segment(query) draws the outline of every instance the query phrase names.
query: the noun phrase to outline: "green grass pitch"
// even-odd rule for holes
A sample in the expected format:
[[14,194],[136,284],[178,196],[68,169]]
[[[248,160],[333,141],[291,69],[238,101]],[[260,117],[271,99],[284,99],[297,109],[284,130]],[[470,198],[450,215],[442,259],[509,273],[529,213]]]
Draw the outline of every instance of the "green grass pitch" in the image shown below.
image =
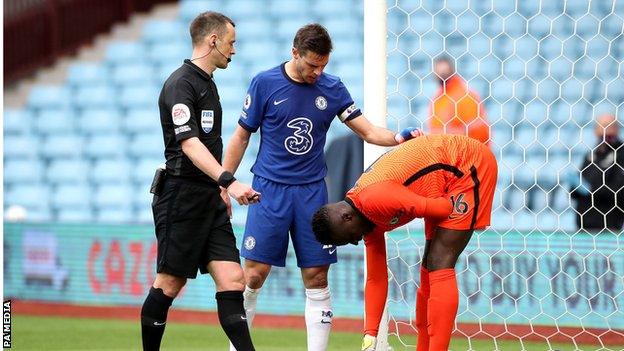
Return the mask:
[[[19,315],[14,314],[12,320],[12,350],[141,350],[140,329],[138,321],[50,317],[39,317]],[[228,350],[227,338],[218,326],[171,323],[167,326],[161,350],[181,350],[224,351]],[[252,332],[257,351],[306,351],[305,330],[296,330],[255,328]],[[467,340],[454,339],[450,349],[454,351],[473,350],[477,351],[486,350],[516,351],[521,350],[534,351],[557,350],[561,351],[576,350],[574,345],[538,343],[525,343],[521,345],[519,341],[499,341],[495,347],[493,341],[483,340],[474,341],[469,345]],[[360,334],[333,332],[330,339],[329,350],[359,350],[361,339]],[[624,350],[624,345],[605,348],[595,345],[580,348],[580,350]],[[414,350],[414,347],[405,347],[394,337],[390,341],[395,351],[402,350]],[[414,344],[415,338],[406,338],[410,344]]]

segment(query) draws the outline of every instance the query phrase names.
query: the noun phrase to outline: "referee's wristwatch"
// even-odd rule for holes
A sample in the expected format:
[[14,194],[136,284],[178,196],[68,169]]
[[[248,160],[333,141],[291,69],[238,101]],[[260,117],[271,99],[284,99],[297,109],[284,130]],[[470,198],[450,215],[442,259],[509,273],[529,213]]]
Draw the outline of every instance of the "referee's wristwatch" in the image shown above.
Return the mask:
[[217,181],[218,185],[222,187],[227,189],[236,179],[232,173],[228,171],[224,171],[219,177]]

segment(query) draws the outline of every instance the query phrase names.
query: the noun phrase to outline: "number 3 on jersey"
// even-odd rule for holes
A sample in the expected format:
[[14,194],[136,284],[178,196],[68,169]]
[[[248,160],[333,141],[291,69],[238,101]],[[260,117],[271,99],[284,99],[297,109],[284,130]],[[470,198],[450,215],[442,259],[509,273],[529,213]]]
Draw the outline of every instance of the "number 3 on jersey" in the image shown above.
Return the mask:
[[311,134],[313,127],[312,122],[308,118],[302,117],[291,120],[287,125],[288,127],[294,129],[293,135],[287,137],[284,142],[284,146],[289,153],[296,155],[301,155],[305,154],[311,150],[313,143],[313,138]]

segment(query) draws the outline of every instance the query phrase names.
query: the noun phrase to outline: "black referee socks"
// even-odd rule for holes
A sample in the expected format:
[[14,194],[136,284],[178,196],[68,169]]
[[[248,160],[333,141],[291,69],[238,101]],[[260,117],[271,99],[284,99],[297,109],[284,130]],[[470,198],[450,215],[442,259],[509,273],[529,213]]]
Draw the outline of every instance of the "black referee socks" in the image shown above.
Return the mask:
[[233,345],[237,351],[255,351],[250,335],[246,317],[243,304],[243,291],[224,291],[222,292],[217,292],[215,296],[217,303],[218,313],[220,324]]
[[152,287],[143,305],[141,312],[142,335],[143,349],[145,351],[155,351],[159,350],[165,327],[169,306],[170,307],[174,299],[165,295],[162,289]]

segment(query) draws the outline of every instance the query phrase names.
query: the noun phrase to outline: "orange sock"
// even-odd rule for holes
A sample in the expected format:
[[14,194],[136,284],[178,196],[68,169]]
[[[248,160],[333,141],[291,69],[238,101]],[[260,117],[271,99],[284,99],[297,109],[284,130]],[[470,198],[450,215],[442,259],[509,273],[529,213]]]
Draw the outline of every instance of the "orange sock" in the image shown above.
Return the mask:
[[458,308],[459,296],[455,271],[454,269],[443,269],[434,271],[429,273],[430,285],[430,296],[427,307],[429,343],[429,351],[447,351],[450,341]]
[[417,344],[416,351],[429,351],[429,338],[427,326],[427,305],[430,294],[429,281],[429,273],[427,269],[421,266],[420,271],[420,286],[417,291],[416,304],[416,324],[418,332]]

